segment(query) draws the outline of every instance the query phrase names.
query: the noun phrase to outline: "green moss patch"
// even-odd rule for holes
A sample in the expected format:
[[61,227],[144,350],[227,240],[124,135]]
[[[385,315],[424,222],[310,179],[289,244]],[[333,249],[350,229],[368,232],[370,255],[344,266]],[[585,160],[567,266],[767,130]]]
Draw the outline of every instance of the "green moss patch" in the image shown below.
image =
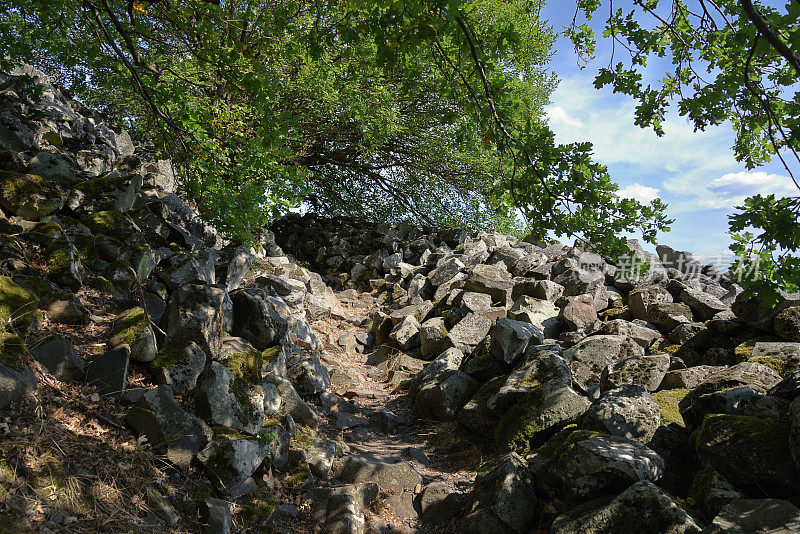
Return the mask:
[[183,340],[181,341],[172,341],[167,343],[159,350],[157,355],[151,364],[154,369],[168,369],[174,365],[177,361],[186,356],[186,349],[191,342],[187,340]]
[[762,336],[754,338],[745,341],[739,345],[734,350],[734,354],[738,363],[740,363],[748,360],[752,357],[755,344],[759,342],[771,342],[780,341],[779,339],[773,336]]
[[131,344],[141,336],[144,331],[149,325],[149,319],[145,311],[142,307],[135,307],[121,313],[115,318],[113,328],[111,332],[112,336],[110,341],[112,346],[118,346],[124,344]]
[[263,521],[270,516],[280,506],[280,502],[272,495],[258,495],[237,507],[236,518],[239,525],[244,528],[255,526]]
[[784,378],[792,374],[794,366],[788,361],[769,356],[759,356],[750,358],[747,361],[761,364],[773,370]]
[[263,358],[262,353],[257,350],[253,349],[239,352],[234,352],[227,354],[223,363],[228,370],[237,378],[252,384],[257,383],[261,378],[261,370],[263,363]]
[[0,332],[0,361],[7,367],[15,371],[22,371],[25,366],[24,356],[26,352],[25,342],[17,336],[9,332]]
[[495,439],[499,445],[526,455],[530,450],[530,441],[542,429],[539,423],[539,409],[543,400],[542,392],[538,388],[531,391],[516,405],[507,411],[500,419],[494,433]]
[[[776,453],[783,454],[786,450],[789,442],[790,430],[790,425],[788,421],[775,421],[751,416],[720,414],[710,414],[705,416],[701,425],[691,438],[698,449],[705,443],[713,443],[726,439],[725,437],[733,435],[745,439],[755,446],[768,451],[780,448]],[[764,456],[771,456],[768,452]]]
[[566,426],[554,435],[542,446],[535,451],[549,461],[556,463],[561,463],[567,459],[575,445],[580,442],[590,438],[606,435],[600,432],[588,430],[579,430],[576,424],[572,424]]
[[39,297],[33,292],[22,287],[16,284],[10,277],[0,276],[0,320],[4,323],[18,321],[28,323],[35,317]]
[[659,406],[661,414],[661,424],[666,425],[674,422],[681,426],[685,426],[683,419],[678,406],[679,402],[691,392],[687,389],[660,390],[652,395]]
[[82,217],[81,221],[96,235],[103,235],[122,238],[125,238],[130,225],[125,215],[117,211],[109,210],[92,213]]

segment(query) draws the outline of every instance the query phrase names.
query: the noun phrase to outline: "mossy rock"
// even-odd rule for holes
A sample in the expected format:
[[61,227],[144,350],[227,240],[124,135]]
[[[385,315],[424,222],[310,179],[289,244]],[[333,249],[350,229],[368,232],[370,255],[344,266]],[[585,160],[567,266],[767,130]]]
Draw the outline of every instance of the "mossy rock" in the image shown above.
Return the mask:
[[110,294],[114,292],[114,285],[105,278],[101,276],[93,276],[88,279],[89,286],[102,292]]
[[264,362],[262,353],[255,349],[245,351],[228,353],[222,363],[237,379],[241,379],[251,384],[257,383],[261,378],[261,370]]
[[53,279],[62,282],[75,289],[75,285],[80,288],[80,283],[85,276],[79,250],[69,241],[63,237],[57,239],[49,245],[46,251],[48,272]]
[[192,342],[188,340],[183,340],[179,341],[169,341],[159,350],[155,359],[151,362],[151,366],[155,369],[168,369],[174,365],[177,361],[186,356],[186,349]]
[[149,325],[149,319],[145,310],[141,307],[134,307],[121,313],[115,318],[110,341],[111,345],[115,347],[124,344],[132,345],[138,339]]
[[604,436],[602,432],[578,429],[577,424],[571,424],[566,426],[554,435],[543,445],[535,451],[550,462],[558,464],[567,459],[575,445],[580,442],[593,437]]
[[239,525],[244,528],[248,528],[259,524],[274,513],[274,512],[281,504],[274,495],[257,495],[249,498],[245,502],[241,503],[237,506],[236,518]]
[[59,224],[52,222],[46,222],[40,221],[35,224],[33,228],[25,232],[25,237],[38,244],[46,246],[53,242],[59,235],[63,234],[63,230]]
[[766,492],[779,498],[783,498],[800,493],[800,482],[790,451],[790,424],[788,419],[774,420],[751,416],[722,414],[710,414],[705,416],[698,430],[693,433],[691,439],[698,454],[705,464],[715,468],[733,485],[745,491]]
[[687,389],[682,389],[663,390],[652,394],[659,407],[661,414],[661,424],[666,425],[675,422],[684,428],[685,424],[678,406],[679,402],[691,392]]
[[0,319],[1,323],[16,322],[28,324],[36,317],[39,298],[34,292],[24,288],[17,284],[10,277],[0,276]]
[[748,361],[752,357],[755,344],[759,342],[777,342],[782,341],[778,338],[773,336],[760,336],[755,338],[749,339],[738,345],[734,350],[734,355],[736,358],[737,363]]
[[80,191],[90,198],[95,198],[105,194],[115,193],[119,191],[129,184],[133,178],[133,173],[128,175],[116,176],[105,175],[81,181],[74,186],[75,189]]
[[18,372],[22,371],[25,367],[25,361],[24,357],[27,351],[25,343],[21,338],[14,334],[9,332],[0,332],[0,361],[6,367]]
[[109,236],[123,239],[130,237],[129,230],[131,225],[126,216],[118,211],[109,210],[90,213],[82,217],[81,220],[92,232],[95,236]]
[[65,194],[59,187],[37,175],[16,173],[8,171],[0,171],[0,204],[6,209],[26,220],[38,220],[63,206]]
[[785,378],[792,374],[795,369],[793,362],[788,361],[769,356],[750,357],[747,361],[761,364],[773,370],[783,378]]

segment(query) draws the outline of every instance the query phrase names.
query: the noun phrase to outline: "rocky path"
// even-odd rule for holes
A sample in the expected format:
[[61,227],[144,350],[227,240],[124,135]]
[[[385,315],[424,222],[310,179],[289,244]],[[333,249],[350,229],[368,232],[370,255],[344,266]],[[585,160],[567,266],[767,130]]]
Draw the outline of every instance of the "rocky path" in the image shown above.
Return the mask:
[[[329,488],[340,487],[341,482],[362,483],[376,482],[381,486],[378,501],[366,514],[366,531],[383,532],[454,532],[465,495],[474,481],[475,472],[481,461],[481,452],[455,429],[455,425],[427,422],[419,418],[406,392],[411,375],[419,369],[410,359],[393,355],[385,348],[374,346],[374,338],[370,330],[371,316],[379,307],[372,295],[348,290],[339,295],[344,313],[343,319],[325,318],[311,323],[317,335],[324,343],[321,359],[329,369],[332,385],[329,391],[321,395],[319,435],[344,445],[340,457],[335,461],[331,478],[325,486]],[[316,513],[323,523],[333,518]],[[324,494],[324,490],[316,490],[315,495]]]

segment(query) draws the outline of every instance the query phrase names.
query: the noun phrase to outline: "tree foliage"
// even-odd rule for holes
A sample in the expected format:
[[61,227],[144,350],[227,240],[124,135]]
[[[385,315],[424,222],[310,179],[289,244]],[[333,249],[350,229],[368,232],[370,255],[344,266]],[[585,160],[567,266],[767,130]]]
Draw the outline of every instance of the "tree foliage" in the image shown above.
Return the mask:
[[621,233],[641,229],[649,240],[668,225],[660,201],[648,206],[620,197],[605,168],[592,160],[590,144],[557,145],[541,111],[556,80],[545,68],[554,34],[539,17],[540,0],[223,0],[66,0],[57,4],[40,0],[8,0],[8,10],[0,16],[0,54],[10,61],[28,61],[62,75],[63,81],[81,98],[123,121],[180,164],[186,176],[184,187],[198,202],[204,215],[227,231],[245,237],[257,225],[305,201],[327,214],[351,213],[382,220],[401,220],[517,232],[529,229],[540,235],[578,235],[611,254],[625,247]]
[[[611,40],[615,51],[608,66],[600,70],[595,80],[595,87],[612,86],[614,91],[630,95],[638,101],[634,122],[643,127],[651,127],[660,135],[664,134],[661,125],[671,104],[699,130],[729,122],[735,131],[733,150],[736,159],[751,169],[778,157],[792,182],[800,189],[796,175],[800,167],[800,100],[798,90],[800,75],[800,1],[788,1],[782,9],[749,0],[633,0],[632,4],[621,9],[611,0],[578,0],[575,20],[566,32],[584,59],[592,58],[596,45],[596,37],[589,25],[578,20],[580,12],[589,20],[607,8],[603,36]],[[795,292],[800,284],[800,259],[795,255],[800,247],[800,197],[779,198],[770,195],[749,197],[730,219],[730,231],[733,237],[732,251],[743,256],[740,268],[749,273],[759,270],[763,277],[747,276],[747,290],[773,300],[779,287]],[[672,67],[655,86],[643,84],[644,71],[655,57],[671,59]]]

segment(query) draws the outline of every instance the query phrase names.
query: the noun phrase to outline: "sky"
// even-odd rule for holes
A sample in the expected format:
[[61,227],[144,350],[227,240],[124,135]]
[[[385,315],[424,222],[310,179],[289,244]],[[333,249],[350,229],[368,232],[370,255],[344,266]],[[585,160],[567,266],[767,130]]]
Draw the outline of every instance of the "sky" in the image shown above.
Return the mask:
[[[748,171],[743,164],[737,163],[732,152],[734,133],[729,124],[694,133],[693,126],[675,112],[669,114],[664,125],[665,135],[659,138],[651,129],[642,129],[634,124],[635,103],[630,97],[613,93],[611,87],[595,90],[593,81],[598,69],[608,65],[611,44],[602,38],[602,15],[591,22],[598,37],[597,59],[581,70],[570,42],[559,35],[550,67],[561,80],[547,108],[549,122],[558,142],[589,141],[593,143],[595,159],[608,167],[611,176],[619,184],[621,196],[648,202],[657,197],[668,203],[667,216],[675,220],[669,233],[659,234],[658,241],[677,249],[691,252],[711,260],[728,249],[730,238],[727,234],[728,217],[746,196],[759,193],[798,194],[779,161]],[[541,13],[558,32],[572,21],[575,3],[561,0],[550,0]],[[648,75],[657,80],[668,66],[654,62],[648,65]],[[768,5],[781,6],[786,1],[767,1]]]

